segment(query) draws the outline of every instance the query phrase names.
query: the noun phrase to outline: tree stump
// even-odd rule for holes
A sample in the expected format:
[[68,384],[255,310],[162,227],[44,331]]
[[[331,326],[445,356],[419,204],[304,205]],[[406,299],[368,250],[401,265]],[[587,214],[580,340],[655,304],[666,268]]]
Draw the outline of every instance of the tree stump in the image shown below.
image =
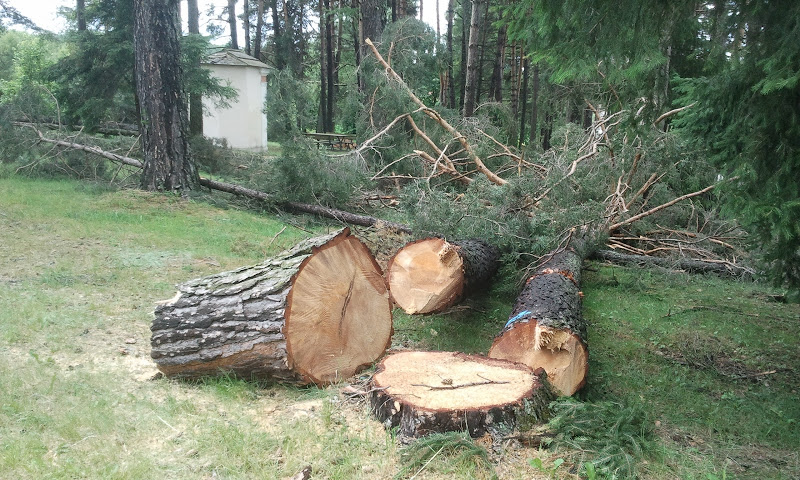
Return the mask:
[[419,240],[408,243],[397,252],[390,261],[387,268],[387,280],[392,298],[397,305],[409,314],[422,314],[439,312],[455,304],[469,291],[486,284],[498,268],[499,249],[480,240],[468,240],[453,242],[434,237]]
[[521,364],[487,357],[450,352],[409,351],[393,354],[383,359],[371,381],[371,403],[374,414],[387,428],[398,427],[401,435],[415,437],[437,432],[466,431],[473,437],[481,436],[493,426],[503,424],[511,428],[524,421],[540,422],[546,418],[548,405],[556,396],[547,382],[543,371],[535,372]]
[[200,377],[228,372],[242,378],[280,381],[301,384],[327,384],[350,376],[379,358],[389,346],[392,329],[391,304],[381,271],[369,250],[346,229],[309,239],[259,264],[190,281],[179,286],[178,295],[156,307],[152,329],[152,356],[161,372],[170,377]]
[[510,360],[523,363],[533,369],[544,368],[550,382],[562,395],[572,395],[584,386],[588,372],[588,351],[585,325],[581,311],[581,294],[579,290],[581,257],[572,251],[565,251],[554,256],[529,279],[517,299],[509,320],[503,330],[495,339],[488,353],[490,357]]

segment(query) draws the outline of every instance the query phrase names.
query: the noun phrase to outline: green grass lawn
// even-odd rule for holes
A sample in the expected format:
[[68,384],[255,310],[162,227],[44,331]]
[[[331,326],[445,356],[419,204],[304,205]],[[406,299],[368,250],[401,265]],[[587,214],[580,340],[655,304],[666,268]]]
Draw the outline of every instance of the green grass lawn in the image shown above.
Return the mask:
[[[430,456],[420,467],[406,468],[404,451],[370,414],[363,401],[347,400],[336,386],[324,389],[258,385],[227,378],[192,384],[154,378],[157,371],[149,356],[149,328],[155,302],[172,297],[176,283],[257,262],[326,227],[298,228],[275,217],[211,205],[200,198],[190,200],[132,190],[118,191],[77,182],[34,180],[11,176],[0,180],[0,478],[186,478],[289,478],[310,464],[314,478],[391,478],[397,475],[420,478],[587,478],[578,464],[581,456],[592,459],[589,447],[530,448],[511,442],[489,452],[489,461],[466,461],[458,453]],[[584,277],[584,313],[589,325],[590,379],[580,398],[589,405],[610,402],[642,411],[654,446],[634,455],[640,478],[670,479],[761,478],[800,478],[800,373],[800,306],[776,302],[764,286],[709,277],[615,267],[590,262]],[[515,288],[499,278],[492,290],[444,314],[421,317],[396,315],[393,346],[484,353],[510,313]]]

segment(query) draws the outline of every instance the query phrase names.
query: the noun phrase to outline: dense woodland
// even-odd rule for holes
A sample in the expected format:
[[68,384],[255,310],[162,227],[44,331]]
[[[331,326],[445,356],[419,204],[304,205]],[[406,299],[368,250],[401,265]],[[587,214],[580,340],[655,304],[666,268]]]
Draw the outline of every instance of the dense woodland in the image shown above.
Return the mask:
[[[765,275],[795,295],[800,284],[800,33],[800,4],[794,1],[749,0],[637,2],[625,1],[349,0],[229,0],[226,7],[200,12],[196,0],[188,0],[187,31],[180,32],[179,2],[76,0],[75,7],[61,12],[72,22],[70,30],[56,34],[42,30],[1,0],[0,68],[2,156],[5,172],[40,174],[55,171],[116,177],[113,167],[99,173],[95,159],[55,152],[42,138],[70,137],[76,144],[122,149],[123,142],[109,146],[109,133],[138,128],[141,141],[118,153],[143,159],[142,188],[186,192],[198,189],[201,175],[210,175],[253,188],[276,205],[299,202],[356,211],[410,225],[415,234],[480,237],[499,245],[513,272],[581,235],[598,251],[611,249],[624,254],[698,260],[725,266],[730,272]],[[203,56],[225,41],[273,67],[267,103],[271,139],[282,144],[279,155],[239,157],[201,136],[200,97],[209,95],[222,103],[236,95],[200,67]],[[354,133],[359,148],[348,153],[321,151],[301,137],[304,132]],[[424,8],[447,12],[434,27],[420,21]],[[7,29],[14,24],[28,27],[29,34]]]

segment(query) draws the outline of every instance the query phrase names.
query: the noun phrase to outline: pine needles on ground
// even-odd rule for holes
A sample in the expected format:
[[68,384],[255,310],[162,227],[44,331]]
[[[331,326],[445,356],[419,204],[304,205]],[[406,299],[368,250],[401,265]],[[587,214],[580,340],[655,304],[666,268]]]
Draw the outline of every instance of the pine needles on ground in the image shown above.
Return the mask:
[[447,433],[438,433],[423,437],[404,447],[401,453],[402,468],[395,478],[415,477],[425,470],[445,474],[454,474],[465,475],[470,478],[497,478],[488,456],[488,452],[483,448],[475,444],[466,432],[449,432]]
[[645,408],[641,405],[625,405],[614,402],[580,402],[571,398],[562,398],[550,405],[554,415],[548,425],[555,431],[552,445],[576,451],[576,462],[584,466],[581,470],[593,470],[607,478],[637,478],[637,464],[645,457],[653,453],[656,445]]

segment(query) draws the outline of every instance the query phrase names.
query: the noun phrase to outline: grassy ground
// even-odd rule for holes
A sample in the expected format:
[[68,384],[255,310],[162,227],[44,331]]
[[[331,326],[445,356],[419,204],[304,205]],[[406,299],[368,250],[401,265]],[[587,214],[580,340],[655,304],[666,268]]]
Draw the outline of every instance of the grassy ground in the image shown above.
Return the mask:
[[[139,191],[114,191],[67,181],[40,181],[14,177],[0,179],[0,478],[288,478],[310,464],[316,478],[391,478],[398,475],[421,478],[576,478],[581,454],[593,459],[589,444],[546,449],[520,447],[514,441],[491,451],[487,461],[462,444],[412,465],[390,434],[371,418],[365,404],[342,397],[338,387],[302,389],[252,384],[226,378],[191,384],[159,379],[149,355],[149,329],[154,302],[173,296],[175,283],[258,261],[325,227],[296,227],[270,217]],[[610,402],[643,411],[655,446],[633,455],[641,478],[800,478],[799,340],[800,306],[776,303],[765,288],[718,279],[590,264],[583,287],[590,335],[590,380],[583,396],[588,405]],[[485,352],[510,312],[515,287],[500,280],[494,290],[443,315],[420,317],[396,316],[394,346]]]

